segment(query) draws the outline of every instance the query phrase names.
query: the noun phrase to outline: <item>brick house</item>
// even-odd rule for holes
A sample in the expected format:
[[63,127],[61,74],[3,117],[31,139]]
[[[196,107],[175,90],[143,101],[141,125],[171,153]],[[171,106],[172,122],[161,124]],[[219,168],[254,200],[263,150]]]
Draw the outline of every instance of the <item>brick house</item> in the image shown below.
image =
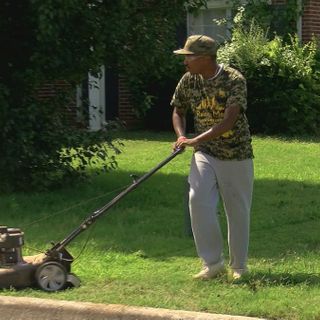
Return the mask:
[[[102,77],[98,79],[88,75],[88,81],[77,92],[77,97],[74,102],[69,105],[68,112],[70,117],[77,117],[77,109],[81,104],[81,96],[87,97],[90,105],[95,107],[89,109],[89,121],[88,125],[89,129],[94,130],[100,129],[104,122],[110,120],[117,118],[126,123],[128,127],[134,127],[138,121],[136,117],[130,101],[130,93],[125,78],[118,74],[117,72],[106,67],[102,67],[101,71]],[[212,19],[231,18],[231,0],[208,0],[208,8],[200,10],[199,14],[195,16],[188,14],[183,34],[181,38],[181,45],[187,35],[194,34],[206,34],[215,38],[223,40],[228,36],[228,30],[227,26],[219,26],[212,23]],[[303,13],[297,20],[296,32],[303,43],[310,41],[313,35],[320,37],[320,0],[305,0],[304,9]],[[58,88],[54,85],[47,85],[41,94],[42,96],[54,94]],[[286,0],[270,0],[270,4],[285,10]],[[171,96],[171,91],[167,95],[167,100],[160,102],[168,105]],[[303,0],[297,0],[298,4],[301,4]],[[158,129],[164,129],[161,125]]]

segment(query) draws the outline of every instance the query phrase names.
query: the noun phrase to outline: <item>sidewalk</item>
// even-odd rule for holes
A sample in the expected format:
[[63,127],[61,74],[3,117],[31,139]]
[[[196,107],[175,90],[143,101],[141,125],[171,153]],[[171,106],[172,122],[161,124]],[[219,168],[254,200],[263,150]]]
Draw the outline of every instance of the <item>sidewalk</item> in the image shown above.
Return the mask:
[[69,320],[147,320],[258,320],[258,318],[253,318],[247,317],[205,313],[174,310],[139,307],[133,307],[121,305],[108,305],[83,302],[75,302],[58,300],[18,297],[0,296],[0,318],[4,320]]

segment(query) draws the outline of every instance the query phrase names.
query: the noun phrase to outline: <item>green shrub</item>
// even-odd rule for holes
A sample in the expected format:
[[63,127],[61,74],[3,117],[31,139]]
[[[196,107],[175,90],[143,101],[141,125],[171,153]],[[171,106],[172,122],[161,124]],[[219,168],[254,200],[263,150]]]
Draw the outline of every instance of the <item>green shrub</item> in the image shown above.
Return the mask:
[[119,152],[118,145],[111,137],[112,130],[96,132],[89,132],[73,127],[67,122],[65,109],[71,99],[67,91],[45,101],[40,101],[31,95],[21,100],[20,104],[14,105],[12,99],[8,99],[10,104],[1,104],[2,112],[0,117],[2,126],[2,139],[0,145],[0,163],[1,191],[22,190],[42,190],[63,184],[67,182],[75,181],[86,176],[86,168],[97,166],[105,171],[115,167],[115,161],[114,154]]
[[276,36],[270,41],[267,34],[253,19],[249,26],[243,26],[241,15],[236,18],[231,41],[220,48],[218,53],[219,61],[233,66],[242,72],[247,79],[248,89],[248,116],[251,128],[254,133],[283,134],[315,134],[319,132],[320,124],[320,78],[316,67],[319,62],[317,44],[315,40],[304,45],[300,44],[297,37],[291,35],[289,43],[285,43],[280,37]]

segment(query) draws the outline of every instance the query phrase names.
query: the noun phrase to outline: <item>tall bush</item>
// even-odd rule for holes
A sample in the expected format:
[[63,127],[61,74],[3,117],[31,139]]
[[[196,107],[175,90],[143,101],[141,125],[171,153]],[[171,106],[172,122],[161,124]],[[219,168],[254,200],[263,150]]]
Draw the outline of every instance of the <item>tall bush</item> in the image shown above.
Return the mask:
[[248,89],[248,115],[251,128],[254,133],[282,134],[315,134],[320,132],[320,75],[317,67],[318,61],[318,47],[315,40],[302,46],[296,36],[290,36],[290,42],[286,43],[277,35],[271,41],[266,32],[253,19],[249,25],[244,26],[241,14],[236,17],[231,41],[220,48],[218,55],[220,61],[235,67],[241,71],[247,79]]

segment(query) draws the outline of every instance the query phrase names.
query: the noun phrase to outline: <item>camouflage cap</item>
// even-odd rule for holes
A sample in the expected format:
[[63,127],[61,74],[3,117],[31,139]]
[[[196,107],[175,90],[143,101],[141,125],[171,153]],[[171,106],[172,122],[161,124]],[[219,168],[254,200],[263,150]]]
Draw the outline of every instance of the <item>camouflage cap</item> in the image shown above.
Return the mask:
[[188,37],[185,44],[183,49],[175,50],[174,52],[175,54],[186,55],[216,55],[217,51],[217,44],[215,40],[210,37],[203,35],[193,35]]

